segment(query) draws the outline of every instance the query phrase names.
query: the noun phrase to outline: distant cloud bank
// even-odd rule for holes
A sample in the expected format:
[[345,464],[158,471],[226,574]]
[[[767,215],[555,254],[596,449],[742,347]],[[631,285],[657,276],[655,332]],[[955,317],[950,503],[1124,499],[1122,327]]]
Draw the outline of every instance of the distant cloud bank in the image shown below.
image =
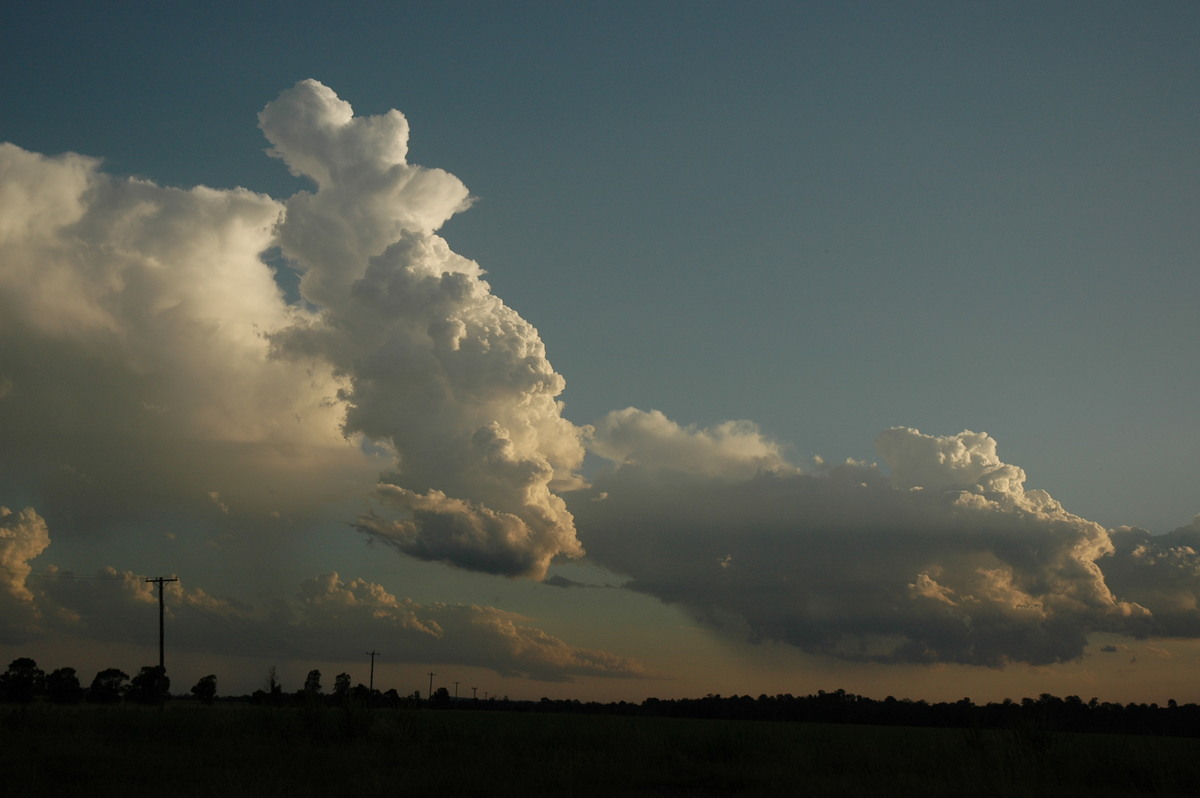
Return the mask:
[[[773,449],[768,443],[739,442],[740,459],[710,446],[720,430],[683,430],[660,415],[627,410],[610,416],[598,429],[622,428],[623,450],[652,452],[664,437],[691,436],[695,445],[671,444],[688,457],[625,458],[572,498],[571,505],[592,558],[632,579],[626,586],[689,609],[702,623],[751,640],[784,642],[816,654],[879,662],[956,663],[997,667],[1013,662],[1047,664],[1080,658],[1090,632],[1112,632],[1135,636],[1196,634],[1200,522],[1160,538],[1132,528],[1112,531],[1070,513],[1044,491],[1026,489],[1024,470],[999,460],[994,438],[971,431],[939,438],[901,427],[881,433],[875,442],[886,467],[852,462],[803,471],[776,462],[747,475],[747,465]],[[740,435],[754,439],[754,429],[742,425]]]
[[[645,675],[641,664],[605,651],[576,647],[537,628],[528,618],[490,606],[439,603],[423,604],[390,594],[383,586],[360,579],[344,580],[334,571],[301,582],[292,600],[253,607],[215,597],[182,579],[165,585],[173,649],[249,657],[301,657],[308,661],[338,660],[346,651],[356,651],[364,639],[384,639],[409,662],[451,663],[492,669],[503,676],[518,676],[545,681],[569,681],[582,676],[622,678]],[[11,644],[30,643],[52,636],[153,646],[156,641],[144,618],[157,601],[154,585],[133,573],[109,567],[92,574],[74,574],[51,566],[33,575],[29,563],[51,544],[44,520],[29,508],[17,513],[0,506],[0,642]]]

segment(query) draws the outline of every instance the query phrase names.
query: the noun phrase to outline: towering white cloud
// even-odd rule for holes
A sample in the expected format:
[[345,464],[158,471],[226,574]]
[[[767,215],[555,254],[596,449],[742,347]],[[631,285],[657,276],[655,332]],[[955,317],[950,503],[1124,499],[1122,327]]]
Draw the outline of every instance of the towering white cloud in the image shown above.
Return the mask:
[[15,513],[5,506],[0,506],[0,639],[21,642],[34,636],[40,619],[40,612],[36,604],[34,595],[26,585],[32,570],[30,562],[49,546],[49,534],[45,521],[30,507]]
[[[918,488],[928,490],[973,490],[977,487],[983,491],[1023,498],[1025,475],[1022,469],[1001,462],[997,455],[996,441],[986,434],[966,431],[953,436],[930,436],[908,428],[896,427],[885,431],[876,438],[876,447],[890,471],[892,486],[901,489]],[[1038,498],[1047,496],[1039,493]]]
[[494,573],[542,577],[553,556],[581,554],[570,513],[552,488],[574,485],[583,454],[579,430],[563,418],[558,400],[565,381],[551,368],[536,330],[492,294],[477,264],[454,253],[433,231],[469,202],[466,188],[452,175],[406,163],[408,124],[397,110],[380,117],[356,118],[347,104],[316,81],[302,81],[265,108],[259,120],[277,155],[319,185],[315,194],[303,192],[290,199],[279,234],[285,253],[302,273],[301,290],[307,300],[320,306],[320,313],[271,335],[277,357],[322,357],[348,382],[339,396],[346,406],[345,431],[388,444],[398,464],[378,493],[384,515],[364,516],[357,527],[409,555]]
[[333,308],[345,308],[351,284],[363,275],[369,257],[378,255],[408,232],[425,237],[469,204],[467,189],[457,178],[439,169],[429,169],[407,164],[409,126],[404,116],[394,109],[379,117],[355,117],[350,105],[316,80],[305,80],[283,93],[259,114],[260,127],[274,147],[268,153],[285,161],[293,175],[310,177],[318,186],[316,194],[301,192],[288,199],[288,222],[278,231],[285,248],[304,268],[303,292],[308,300]]
[[[562,377],[551,368],[537,330],[492,294],[478,265],[454,253],[433,231],[471,203],[465,186],[451,174],[407,164],[408,123],[398,111],[362,118],[320,82],[303,81],[264,108],[259,121],[276,157],[318,185],[283,202],[244,190],[177,189],[105,175],[95,159],[70,154],[49,158],[6,144],[0,148],[0,477],[22,499],[53,508],[67,534],[164,510],[183,516],[211,513],[213,497],[250,515],[294,514],[356,488],[365,494],[389,465],[378,511],[357,526],[407,554],[494,573],[542,577],[553,556],[581,554],[571,515],[553,490],[578,484],[582,432],[561,416]],[[287,303],[262,253],[278,246],[301,275],[302,303]],[[356,444],[366,440],[389,457],[368,455]]]
[[[1149,632],[1152,614],[1143,606],[1112,594],[1099,564],[1115,551],[1108,533],[1100,526],[1069,513],[1043,491],[1025,491],[1023,470],[999,461],[994,440],[982,432],[936,437],[897,427],[877,439],[891,476],[872,465],[849,463],[808,473],[779,469],[748,472],[720,466],[723,455],[710,448],[713,431],[692,430],[691,457],[620,466],[594,479],[594,486],[571,503],[592,558],[633,578],[628,586],[690,609],[703,621],[754,640],[779,640],[819,654],[876,661],[953,662],[998,666],[1011,661],[1051,663],[1080,657],[1089,631]],[[659,433],[649,430],[646,445],[653,447]],[[641,445],[628,440],[624,449],[635,450]]]
[[133,517],[156,508],[178,510],[202,504],[210,491],[221,490],[259,507],[328,494],[321,484],[332,473],[348,473],[366,464],[339,431],[342,410],[334,405],[339,382],[305,362],[273,359],[264,332],[289,325],[292,315],[260,253],[272,246],[283,207],[270,198],[243,190],[177,189],[103,175],[96,160],[70,154],[50,158],[0,144],[0,385],[0,477],[8,488],[85,527],[97,520]]
[[49,534],[44,520],[30,507],[15,513],[7,507],[0,506],[0,589],[0,594],[25,602],[34,598],[24,583],[32,570],[29,561],[38,556],[49,544]]

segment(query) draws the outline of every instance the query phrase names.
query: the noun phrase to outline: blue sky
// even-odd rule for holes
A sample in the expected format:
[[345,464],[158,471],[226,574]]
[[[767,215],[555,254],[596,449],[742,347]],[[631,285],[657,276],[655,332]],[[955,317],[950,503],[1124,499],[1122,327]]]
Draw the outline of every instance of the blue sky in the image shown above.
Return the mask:
[[[316,79],[365,118],[398,109],[411,125],[406,162],[453,174],[475,200],[435,229],[453,251],[479,263],[492,294],[536,329],[549,364],[564,379],[562,419],[600,430],[581,463],[562,462],[547,495],[565,497],[589,564],[550,566],[568,580],[637,588],[561,590],[504,576],[499,561],[424,558],[375,526],[358,522],[373,476],[394,467],[391,449],[319,479],[365,485],[307,505],[286,539],[235,523],[215,470],[198,504],[166,498],[152,510],[66,508],[51,476],[21,478],[25,449],[9,448],[0,506],[36,509],[55,543],[30,563],[149,572],[183,556],[199,570],[190,585],[254,605],[246,580],[262,551],[287,552],[271,587],[288,599],[302,581],[333,569],[429,607],[438,602],[484,606],[490,623],[509,611],[576,650],[573,690],[604,694],[768,691],[798,670],[852,679],[921,697],[931,667],[959,668],[950,682],[999,694],[1097,675],[1097,691],[1127,689],[1099,651],[1144,641],[1145,630],[1057,611],[1093,637],[1089,648],[1048,655],[1031,642],[997,670],[977,640],[965,655],[918,617],[882,632],[925,641],[922,656],[847,649],[813,618],[814,595],[785,593],[792,621],[761,617],[748,603],[754,581],[721,587],[693,574],[676,583],[664,575],[697,545],[697,527],[630,538],[606,530],[649,506],[636,485],[660,483],[637,470],[659,467],[750,485],[753,469],[823,475],[848,457],[886,478],[919,466],[920,457],[972,451],[993,473],[1010,463],[1027,475],[1016,507],[1031,513],[1028,492],[1045,490],[1067,513],[1110,531],[1127,524],[1157,534],[1190,527],[1197,504],[1197,323],[1200,157],[1197,152],[1200,12],[1190,3],[856,3],[350,4],[46,4],[2,11],[0,140],[52,157],[68,151],[104,159],[100,172],[175,187],[245,188],[280,202],[314,185],[269,156],[258,113],[301,79]],[[58,377],[88,385],[87,357],[50,347],[33,321],[4,329],[11,396],[34,360],[52,358]],[[945,577],[954,567],[937,546],[895,583],[948,606],[981,596],[981,583]],[[746,489],[731,501],[760,502],[744,535],[733,518],[723,528],[735,541],[773,526],[771,508],[795,518],[813,507]],[[1130,568],[1104,572],[1116,608],[1138,605],[1165,619]],[[656,651],[668,627],[718,665],[695,672]],[[461,474],[437,470],[398,487],[418,493],[460,484],[463,498],[487,505]],[[669,516],[682,518],[695,489],[667,480],[660,495]],[[921,430],[900,444],[889,462],[875,436],[896,425]],[[1152,628],[1191,657],[1190,620]],[[42,466],[47,474],[85,456],[66,445]],[[579,665],[585,649],[641,663]],[[772,549],[802,575],[811,554]],[[1007,496],[994,481],[941,486]],[[847,609],[842,621],[858,635],[871,612]],[[148,542],[164,524],[181,530],[170,545]],[[33,429],[33,416],[10,411],[0,423]],[[876,526],[844,542],[847,553],[876,538]],[[593,483],[582,492],[562,489],[566,471]],[[995,446],[958,436],[964,429],[987,433]],[[602,492],[614,514],[588,512]],[[1178,553],[1190,539],[1182,533],[1162,550]],[[447,667],[495,667],[460,657]],[[196,509],[225,504],[222,520]],[[730,419],[758,425],[717,432]],[[363,410],[367,438],[378,417]],[[266,479],[248,465],[238,478]],[[710,594],[688,595],[688,578]]]

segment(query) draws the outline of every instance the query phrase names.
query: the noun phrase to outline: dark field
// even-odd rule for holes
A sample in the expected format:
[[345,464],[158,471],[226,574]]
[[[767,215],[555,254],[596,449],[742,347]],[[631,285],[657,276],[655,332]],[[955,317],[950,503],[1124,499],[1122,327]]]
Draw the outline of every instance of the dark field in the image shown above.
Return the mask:
[[0,721],[0,794],[7,796],[356,796],[721,796],[732,795],[1099,796],[1200,794],[1200,740],[1190,738],[1062,733],[1029,728],[979,730],[506,712],[367,709],[352,707],[263,707],[235,704],[207,706],[177,701],[161,709],[133,706],[4,706]]

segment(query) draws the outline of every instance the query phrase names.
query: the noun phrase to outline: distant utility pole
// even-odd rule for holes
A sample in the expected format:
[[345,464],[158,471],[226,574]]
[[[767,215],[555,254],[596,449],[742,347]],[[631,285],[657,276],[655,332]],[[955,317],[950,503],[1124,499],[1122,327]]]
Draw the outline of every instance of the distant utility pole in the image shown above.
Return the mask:
[[473,693],[473,700],[477,700],[477,691],[478,687],[473,686],[469,689],[472,689]]
[[433,671],[428,674],[430,678],[428,698],[431,700],[432,698],[432,689],[433,677],[436,675]]
[[369,690],[373,692],[373,681],[374,661],[375,657],[381,653],[373,650],[366,654],[371,657],[369,683]]
[[455,699],[459,698],[458,697],[458,687],[460,683],[459,681],[454,681],[453,683],[455,687],[454,696]]
[[164,655],[164,597],[163,590],[165,582],[178,582],[178,578],[170,578],[158,577],[156,578],[146,578],[146,583],[156,583],[158,590],[159,612],[159,668],[165,672]]

